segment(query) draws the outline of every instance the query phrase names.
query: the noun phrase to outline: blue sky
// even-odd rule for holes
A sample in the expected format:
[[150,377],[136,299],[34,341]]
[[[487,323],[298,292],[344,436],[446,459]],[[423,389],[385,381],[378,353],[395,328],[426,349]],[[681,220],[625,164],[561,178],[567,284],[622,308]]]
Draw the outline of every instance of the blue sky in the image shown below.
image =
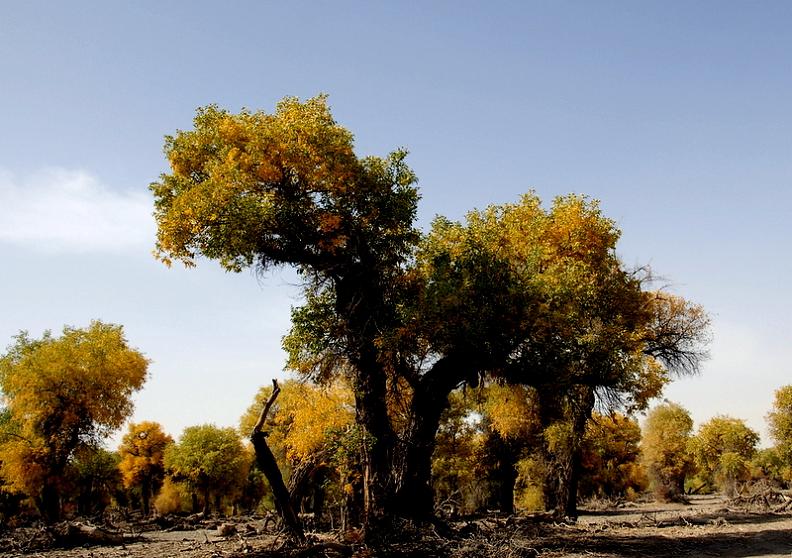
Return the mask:
[[249,272],[230,276],[208,261],[193,270],[167,269],[151,257],[154,229],[147,185],[165,169],[162,136],[190,126],[195,107],[207,104],[270,110],[281,96],[328,93],[336,118],[355,133],[359,154],[383,154],[403,145],[420,180],[422,227],[438,214],[460,219],[468,209],[513,200],[532,187],[547,201],[557,194],[576,192],[596,197],[624,231],[619,251],[628,265],[650,264],[677,292],[704,305],[714,317],[712,356],[700,377],[676,382],[666,396],[689,407],[698,423],[720,412],[740,417],[764,434],[764,419],[776,388],[789,382],[792,297],[787,286],[792,270],[789,256],[792,148],[792,4],[733,2],[232,2],[181,2],[4,2],[0,26],[0,345],[22,328],[34,333],[100,319],[125,325],[129,340],[151,358],[151,380],[137,398],[136,420],[160,420],[174,436],[186,425],[208,422],[233,426],[259,386],[282,372],[280,338],[288,326],[289,306],[298,302],[294,275],[286,269],[261,278]]

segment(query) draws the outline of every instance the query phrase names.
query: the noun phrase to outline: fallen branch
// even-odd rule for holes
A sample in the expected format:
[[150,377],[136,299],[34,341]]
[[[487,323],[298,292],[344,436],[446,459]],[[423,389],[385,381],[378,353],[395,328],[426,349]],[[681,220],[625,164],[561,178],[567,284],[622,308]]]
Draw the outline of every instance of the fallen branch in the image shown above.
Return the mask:
[[123,533],[114,533],[98,527],[77,522],[67,522],[53,526],[53,532],[55,540],[57,546],[70,547],[74,547],[86,545],[118,545],[131,540],[125,537]]

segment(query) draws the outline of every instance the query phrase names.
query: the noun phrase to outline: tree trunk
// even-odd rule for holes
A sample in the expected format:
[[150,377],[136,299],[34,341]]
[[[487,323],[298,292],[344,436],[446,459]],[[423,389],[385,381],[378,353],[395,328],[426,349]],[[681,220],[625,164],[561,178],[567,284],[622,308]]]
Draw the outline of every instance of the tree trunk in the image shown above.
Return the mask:
[[325,490],[324,483],[326,472],[324,468],[316,469],[313,480],[313,493],[312,512],[314,513],[317,526],[321,529],[324,524],[322,518],[324,510],[325,498]]
[[44,486],[42,487],[39,510],[47,523],[56,523],[60,518],[60,496],[56,481],[52,476],[44,480]]
[[87,516],[91,514],[94,502],[94,496],[93,483],[92,479],[83,479],[79,486],[79,491],[77,504],[78,515],[83,516]]
[[372,360],[376,356],[370,353],[366,359],[368,366],[359,365],[355,385],[356,420],[368,435],[363,448],[364,537],[370,542],[386,537],[390,531],[393,512],[394,488],[392,463],[395,447],[395,438],[387,411],[386,378]]
[[359,262],[351,265],[347,273],[335,280],[336,300],[336,312],[346,318],[348,329],[347,337],[348,355],[354,369],[353,384],[356,412],[356,421],[362,428],[367,438],[362,449],[364,510],[363,515],[364,538],[372,543],[387,536],[390,532],[394,494],[394,485],[392,465],[396,439],[388,413],[387,400],[387,372],[380,358],[378,343],[382,330],[393,321],[392,312],[385,300],[382,285],[383,279],[376,265],[376,258],[369,253],[364,243],[357,247]]
[[500,512],[506,515],[512,515],[514,512],[514,493],[517,476],[517,470],[516,466],[519,455],[519,448],[514,442],[504,439],[496,432],[492,432],[491,435],[493,437],[492,444],[496,460],[495,466],[492,472],[495,476],[496,496],[498,508]]
[[[560,478],[558,464],[549,450],[547,441],[542,437],[539,448],[545,467],[545,473],[542,485],[544,505],[544,510],[556,512],[560,505]],[[563,392],[552,385],[540,385],[535,387],[539,404],[539,417],[540,427],[543,434],[549,426],[563,419],[563,411],[561,405],[561,399]]]
[[291,503],[294,510],[298,511],[302,511],[302,504],[308,490],[312,475],[317,468],[317,464],[322,457],[322,454],[314,454],[296,464],[292,469],[288,484],[287,486]]
[[273,379],[273,390],[272,394],[266,403],[250,437],[251,442],[254,448],[257,464],[267,479],[272,490],[277,510],[280,515],[286,529],[290,535],[300,542],[305,542],[305,537],[300,520],[291,504],[290,496],[275,458],[266,442],[266,435],[262,430],[265,421],[270,407],[280,392],[277,381]]
[[210,491],[208,486],[204,488],[203,495],[203,506],[202,510],[204,517],[208,516],[210,512]]
[[501,472],[501,479],[499,505],[500,512],[506,515],[513,515],[515,510],[514,507],[514,493],[517,476],[517,472],[514,464],[509,464],[508,466],[504,466]]
[[415,385],[410,410],[409,424],[405,436],[405,444],[396,466],[399,470],[395,504],[395,511],[399,516],[421,522],[430,520],[434,515],[434,496],[431,484],[432,458],[436,443],[436,438],[442,414],[448,406],[448,399],[451,393],[459,384],[468,379],[473,383],[477,382],[476,370],[471,359],[455,355],[442,358]]
[[571,406],[573,429],[573,443],[569,457],[569,467],[568,490],[564,504],[564,515],[568,517],[577,518],[578,514],[577,506],[578,488],[582,470],[582,442],[588,422],[591,418],[595,403],[595,397],[593,387],[580,385],[573,392],[575,400]]
[[144,517],[148,517],[150,513],[150,500],[152,491],[150,478],[148,475],[144,475],[141,484],[141,493],[142,509]]
[[[406,439],[407,446],[404,450],[403,461],[403,472],[396,495],[395,510],[399,516],[419,521],[426,521],[432,518],[434,513],[433,498],[433,491],[431,485],[431,460],[435,445],[434,434],[437,430],[439,419],[432,416],[413,417],[410,432]],[[427,415],[435,415],[430,410]]]
[[571,388],[566,395],[566,411],[562,408],[557,396],[544,390],[540,391],[540,419],[544,428],[556,422],[567,421],[571,429],[571,438],[565,442],[565,448],[553,456],[545,447],[544,451],[548,468],[548,475],[545,481],[545,508],[554,512],[557,516],[576,518],[578,514],[577,509],[578,488],[581,471],[581,459],[582,439],[585,434],[586,425],[591,416],[595,402],[594,391],[590,386],[578,385]]

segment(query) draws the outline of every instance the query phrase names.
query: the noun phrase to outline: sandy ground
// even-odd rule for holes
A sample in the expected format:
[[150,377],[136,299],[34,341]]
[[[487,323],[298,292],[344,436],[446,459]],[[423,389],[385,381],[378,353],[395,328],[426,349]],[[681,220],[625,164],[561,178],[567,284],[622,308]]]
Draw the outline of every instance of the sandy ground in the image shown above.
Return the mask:
[[[693,497],[689,505],[673,504],[642,504],[613,510],[584,512],[576,523],[541,524],[529,519],[501,521],[486,519],[459,525],[461,535],[453,539],[433,538],[416,546],[407,543],[385,553],[357,547],[354,556],[369,558],[379,556],[450,557],[487,556],[513,558],[541,556],[547,558],[680,557],[718,556],[733,558],[763,557],[771,558],[792,556],[792,513],[752,512],[730,508],[718,497]],[[220,537],[213,528],[189,531],[155,531],[137,534],[139,539],[121,546],[21,552],[12,548],[0,548],[0,558],[27,556],[46,558],[141,558],[145,557],[222,558],[239,558],[245,556],[275,556],[274,550],[282,541],[270,534],[255,534]],[[338,556],[328,551],[327,556]],[[322,552],[312,556],[325,556]]]
[[629,557],[652,556],[665,557],[688,556],[715,556],[735,558],[762,557],[792,557],[792,514],[749,511],[730,508],[719,496],[693,496],[689,505],[675,504],[648,504],[582,515],[576,524],[555,526],[551,532],[539,539],[548,545],[538,555],[557,557]]

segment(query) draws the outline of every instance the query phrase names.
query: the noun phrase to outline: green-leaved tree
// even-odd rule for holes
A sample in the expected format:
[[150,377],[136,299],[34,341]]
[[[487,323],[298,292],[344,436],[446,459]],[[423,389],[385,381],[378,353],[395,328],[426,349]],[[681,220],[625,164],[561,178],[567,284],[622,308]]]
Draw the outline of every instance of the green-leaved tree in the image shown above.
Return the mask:
[[[250,458],[237,432],[232,428],[220,428],[210,424],[185,428],[177,443],[169,445],[165,451],[164,466],[174,480],[188,483],[196,497],[200,495],[203,503],[202,510],[206,515],[213,507],[217,512],[221,511],[222,498],[227,495],[234,495],[245,483],[251,463]],[[197,497],[193,503],[197,505]]]

